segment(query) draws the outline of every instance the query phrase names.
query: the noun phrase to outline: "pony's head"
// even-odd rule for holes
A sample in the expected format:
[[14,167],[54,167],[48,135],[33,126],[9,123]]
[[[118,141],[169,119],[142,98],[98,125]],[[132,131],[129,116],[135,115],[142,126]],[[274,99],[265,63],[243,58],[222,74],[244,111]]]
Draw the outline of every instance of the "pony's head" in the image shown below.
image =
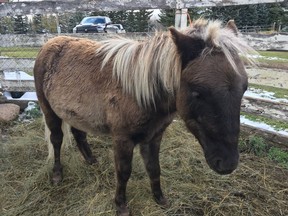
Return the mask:
[[249,51],[253,51],[244,41],[237,36],[237,29],[234,23],[230,21],[226,27],[221,27],[221,23],[216,21],[197,20],[192,27],[180,33],[172,27],[170,30],[172,38],[181,57],[182,65],[182,69],[179,88],[176,94],[176,104],[178,112],[185,122],[187,127],[196,137],[199,141],[204,151],[206,160],[211,168],[219,174],[228,174],[235,170],[238,164],[239,157],[238,148],[238,139],[240,127],[240,111],[241,101],[243,94],[247,88],[247,76],[241,59],[239,55],[245,55]]

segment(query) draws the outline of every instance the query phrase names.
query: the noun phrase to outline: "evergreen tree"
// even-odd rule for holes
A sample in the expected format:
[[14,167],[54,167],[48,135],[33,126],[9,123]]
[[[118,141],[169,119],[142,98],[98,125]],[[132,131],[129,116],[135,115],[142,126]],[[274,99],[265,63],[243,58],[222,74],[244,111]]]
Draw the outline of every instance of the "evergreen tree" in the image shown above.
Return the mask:
[[27,33],[28,29],[28,20],[27,16],[18,15],[13,17],[14,29],[14,33],[19,34],[23,34]]
[[69,33],[73,33],[73,28],[77,25],[77,21],[75,19],[73,15],[70,15],[68,19],[67,28],[67,32]]
[[[243,7],[242,5],[239,13],[241,14],[241,18],[239,24],[239,25],[244,26],[253,26],[257,25],[258,21],[258,18],[257,5],[244,5]],[[236,21],[238,24],[237,20]]]
[[32,30],[31,25],[30,26],[28,18],[29,17],[25,16],[23,18],[23,23],[24,33],[29,33],[30,32],[31,34]]
[[147,32],[149,28],[148,21],[150,20],[150,16],[151,18],[153,12],[152,11],[144,10],[140,10],[134,13],[134,14],[136,25],[135,24],[136,30],[135,28],[136,32]]
[[127,14],[126,27],[126,31],[129,32],[136,32],[137,30],[137,23],[135,21],[134,11],[132,10],[130,11],[128,11]]
[[[281,22],[282,25],[283,21],[284,21],[285,24],[285,12],[284,10],[279,3],[274,3],[276,4],[269,4],[268,7],[269,13],[268,20],[268,21],[272,26],[275,22],[275,30],[277,30]],[[287,10],[286,13],[287,15]]]
[[241,7],[237,6],[225,6],[221,7],[212,7],[207,9],[204,13],[204,17],[211,19],[218,19],[224,21],[222,22],[226,22],[229,20],[234,19],[237,23],[238,25],[237,19],[239,22],[239,17],[241,13],[241,11],[240,13]]
[[288,5],[287,8],[284,8],[284,13],[282,17],[281,18],[281,23],[282,27],[288,26]]
[[81,21],[85,16],[86,15],[82,12],[76,12],[73,16],[74,22],[75,20],[75,25],[79,24]]
[[109,11],[106,13],[106,17],[107,15],[111,20],[114,24],[115,23],[117,18],[117,12],[115,11]]
[[42,18],[42,14],[35,14],[33,17],[33,29],[34,33],[43,33],[44,27],[43,28]]
[[[192,21],[197,19],[204,15],[205,15],[206,9],[207,8],[201,8],[196,7],[192,8],[189,8],[188,10],[189,16],[191,20]],[[188,19],[188,24],[189,22],[189,17]]]
[[70,17],[68,25],[69,27],[68,31],[71,32],[73,32],[73,28],[81,22],[81,21],[85,16],[86,15],[82,12],[77,12],[73,14],[71,14],[71,17]]
[[123,26],[127,24],[125,23],[127,19],[128,15],[127,11],[118,11],[114,12],[115,11],[111,12],[111,14],[109,13],[108,15],[111,19],[113,23],[115,23],[122,24]]
[[258,16],[258,20],[257,25],[262,26],[263,26],[267,25],[267,21],[269,18],[269,11],[267,5],[268,4],[259,4],[257,10]]
[[[54,16],[48,15],[43,15],[42,18],[42,25],[44,30],[45,28],[45,32],[54,33],[55,33],[55,30],[56,22]],[[52,16],[54,19],[51,19]]]
[[162,24],[164,27],[168,27],[176,25],[175,24],[175,16],[176,10],[174,9],[167,9],[163,10],[160,10],[159,18],[158,22]]
[[69,33],[69,28],[71,33],[74,26],[71,29],[71,24],[69,23],[70,17],[67,13],[62,13],[64,14],[60,14],[58,15],[59,25],[61,29],[61,33]]
[[0,20],[0,33],[3,34],[10,34],[14,32],[14,28],[13,21],[12,17],[8,16],[6,17],[1,17]]

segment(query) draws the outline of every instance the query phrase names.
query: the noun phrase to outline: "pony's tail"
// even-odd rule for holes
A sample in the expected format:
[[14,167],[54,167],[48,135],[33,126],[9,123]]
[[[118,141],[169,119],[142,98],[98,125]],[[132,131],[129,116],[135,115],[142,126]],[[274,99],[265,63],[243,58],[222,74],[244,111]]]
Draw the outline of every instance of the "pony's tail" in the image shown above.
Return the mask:
[[[63,138],[61,149],[66,149],[72,147],[72,142],[71,127],[70,125],[63,121],[62,120],[62,125],[61,127],[64,135]],[[51,133],[46,123],[44,116],[43,117],[43,121],[45,125],[45,141],[47,142],[48,146],[48,155],[47,160],[53,159],[54,157],[54,149],[50,139],[50,135]]]

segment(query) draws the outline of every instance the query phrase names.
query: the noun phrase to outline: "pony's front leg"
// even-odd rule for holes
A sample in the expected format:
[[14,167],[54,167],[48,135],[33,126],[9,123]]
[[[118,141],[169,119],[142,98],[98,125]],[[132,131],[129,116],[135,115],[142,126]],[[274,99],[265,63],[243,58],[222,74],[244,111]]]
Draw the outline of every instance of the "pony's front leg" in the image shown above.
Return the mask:
[[115,200],[117,211],[117,215],[120,216],[129,216],[129,210],[127,206],[126,199],[126,189],[127,183],[130,177],[132,168],[132,163],[134,144],[130,139],[116,138],[114,138],[114,150],[115,164],[117,179],[117,186],[116,191]]
[[161,170],[160,172],[159,156],[160,146],[162,138],[163,133],[161,133],[157,135],[148,143],[141,143],[140,147],[140,151],[144,161],[147,172],[150,178],[150,182],[155,201],[159,204],[163,206],[167,206],[168,205],[168,201],[167,200],[164,196],[161,187],[160,180],[160,176]]

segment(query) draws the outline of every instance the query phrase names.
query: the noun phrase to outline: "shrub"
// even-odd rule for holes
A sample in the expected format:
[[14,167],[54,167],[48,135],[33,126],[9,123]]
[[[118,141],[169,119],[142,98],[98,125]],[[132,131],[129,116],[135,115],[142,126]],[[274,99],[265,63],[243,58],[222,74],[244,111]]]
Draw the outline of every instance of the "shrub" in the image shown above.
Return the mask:
[[267,154],[269,147],[265,142],[265,140],[261,137],[255,136],[253,136],[249,138],[248,145],[248,151],[253,153],[258,156],[265,156]]
[[271,147],[268,153],[268,156],[270,159],[279,163],[287,168],[288,168],[288,152],[286,152],[276,147]]

